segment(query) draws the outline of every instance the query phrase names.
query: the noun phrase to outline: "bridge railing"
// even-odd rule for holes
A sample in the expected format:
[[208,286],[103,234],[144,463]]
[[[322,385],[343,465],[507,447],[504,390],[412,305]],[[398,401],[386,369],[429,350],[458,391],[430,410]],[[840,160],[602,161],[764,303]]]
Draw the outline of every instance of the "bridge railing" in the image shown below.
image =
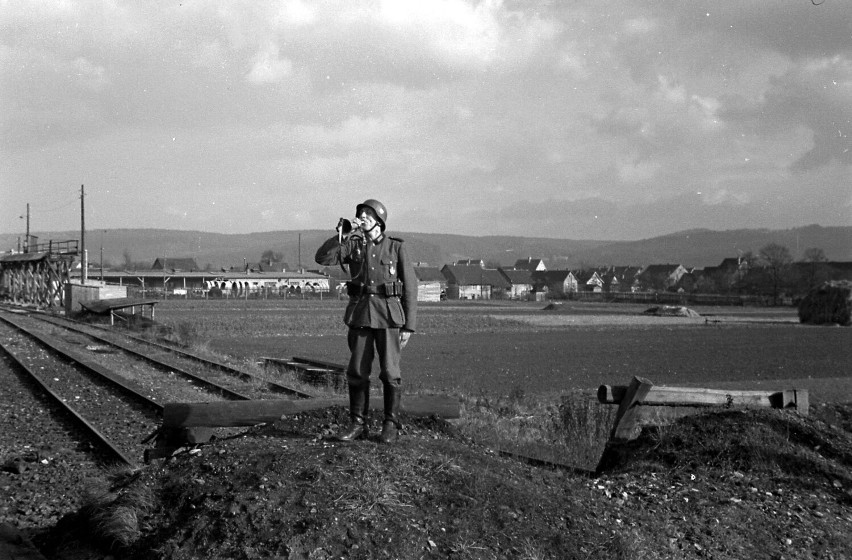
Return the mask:
[[79,254],[79,240],[52,241],[52,240],[46,243],[37,243],[31,244],[27,247],[25,252],[30,253],[43,252],[51,254]]

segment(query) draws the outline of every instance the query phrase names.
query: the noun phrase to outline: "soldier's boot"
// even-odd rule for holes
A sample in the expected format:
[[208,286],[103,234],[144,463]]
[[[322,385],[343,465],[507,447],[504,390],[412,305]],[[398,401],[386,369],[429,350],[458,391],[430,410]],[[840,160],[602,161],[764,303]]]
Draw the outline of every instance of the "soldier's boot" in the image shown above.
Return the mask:
[[384,443],[394,443],[398,438],[398,431],[401,426],[399,418],[399,413],[401,397],[401,385],[399,381],[384,383],[383,388],[384,412],[384,420],[380,437],[380,441]]
[[361,386],[357,387],[350,385],[349,388],[350,413],[350,423],[348,427],[339,433],[336,437],[337,441],[347,442],[351,442],[368,436],[368,429],[364,412],[368,404],[368,387]]

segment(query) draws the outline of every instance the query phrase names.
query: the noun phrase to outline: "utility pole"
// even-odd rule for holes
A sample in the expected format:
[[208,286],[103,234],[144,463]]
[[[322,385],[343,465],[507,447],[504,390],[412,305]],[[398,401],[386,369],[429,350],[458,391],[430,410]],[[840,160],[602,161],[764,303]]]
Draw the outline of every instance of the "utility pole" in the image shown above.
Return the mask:
[[88,259],[86,251],[85,238],[85,198],[84,185],[81,185],[81,193],[80,197],[81,201],[81,282],[84,286],[87,282],[88,276]]
[[24,248],[24,253],[29,253],[30,233],[30,206],[27,202],[26,217],[26,234]]
[[298,236],[298,268],[300,273],[302,272],[302,268],[301,249],[301,233],[299,233]]
[[100,280],[103,281],[103,256],[104,246],[103,242],[104,230],[101,231],[100,255]]

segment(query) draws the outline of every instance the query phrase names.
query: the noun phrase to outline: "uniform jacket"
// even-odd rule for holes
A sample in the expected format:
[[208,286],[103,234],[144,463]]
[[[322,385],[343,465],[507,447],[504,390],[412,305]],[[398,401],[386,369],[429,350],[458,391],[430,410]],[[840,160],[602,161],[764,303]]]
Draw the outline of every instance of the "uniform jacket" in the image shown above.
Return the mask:
[[[383,235],[375,242],[359,235],[352,235],[340,242],[337,236],[328,239],[317,252],[315,259],[318,264],[326,266],[347,265],[352,279],[350,284],[356,288],[363,286],[365,292],[377,291],[380,293],[363,293],[351,296],[344,315],[344,321],[349,327],[392,328],[397,327],[412,331],[416,329],[417,299],[418,285],[413,266],[407,255],[403,240]],[[396,281],[401,282],[401,295],[388,297],[384,295],[382,286]]]

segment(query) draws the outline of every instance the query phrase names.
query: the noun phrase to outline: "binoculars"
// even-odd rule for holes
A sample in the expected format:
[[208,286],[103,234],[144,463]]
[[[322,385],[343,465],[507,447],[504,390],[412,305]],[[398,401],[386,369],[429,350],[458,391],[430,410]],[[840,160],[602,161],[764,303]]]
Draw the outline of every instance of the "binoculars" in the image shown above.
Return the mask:
[[356,217],[351,220],[340,217],[337,227],[338,232],[343,235],[348,235],[355,229],[359,227],[364,222]]

